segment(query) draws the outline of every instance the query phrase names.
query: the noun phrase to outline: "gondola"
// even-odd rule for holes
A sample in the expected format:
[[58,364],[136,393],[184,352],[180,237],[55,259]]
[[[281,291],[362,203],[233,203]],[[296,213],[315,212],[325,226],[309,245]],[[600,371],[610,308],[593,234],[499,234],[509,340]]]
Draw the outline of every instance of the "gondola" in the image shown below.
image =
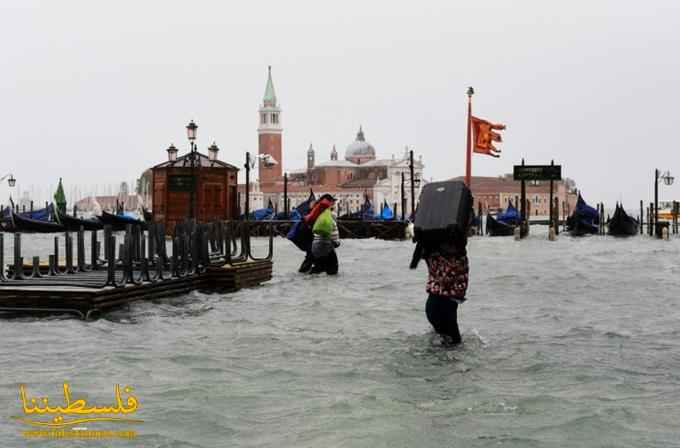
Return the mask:
[[514,235],[515,226],[511,225],[499,220],[495,219],[492,215],[488,214],[486,220],[486,234],[489,236],[510,236]]
[[146,229],[146,223],[138,219],[133,218],[129,216],[109,213],[110,212],[103,211],[101,216],[97,217],[100,222],[104,225],[111,225],[114,231],[121,231],[126,229],[127,225],[138,225],[142,227],[142,229]]
[[81,227],[85,230],[100,230],[104,227],[102,223],[98,218],[90,219],[86,219],[74,217],[60,212],[58,215],[59,222],[69,231],[78,231]]
[[615,211],[608,223],[608,234],[614,236],[633,236],[638,234],[639,230],[639,224],[637,220],[629,216],[625,211],[622,206],[617,203]]
[[338,217],[339,220],[366,221],[371,221],[375,219],[374,216],[373,207],[370,201],[366,195],[365,200],[358,211],[354,212],[350,212],[343,214]]
[[587,205],[580,194],[579,194],[574,212],[566,219],[567,231],[573,236],[583,236],[589,234],[597,234],[599,230],[599,215],[597,210]]
[[29,233],[51,233],[62,232],[66,230],[63,225],[52,221],[33,219],[23,216],[12,211],[11,214],[11,220],[9,228],[5,230],[14,232]]

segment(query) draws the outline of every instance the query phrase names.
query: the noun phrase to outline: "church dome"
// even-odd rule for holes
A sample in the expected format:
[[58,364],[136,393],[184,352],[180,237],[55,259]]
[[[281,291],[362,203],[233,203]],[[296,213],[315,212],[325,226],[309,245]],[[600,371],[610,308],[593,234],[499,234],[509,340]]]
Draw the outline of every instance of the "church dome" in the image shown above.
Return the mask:
[[371,160],[375,160],[376,153],[374,147],[369,142],[365,141],[364,134],[361,126],[354,142],[347,146],[345,157],[346,160],[356,163],[360,163]]

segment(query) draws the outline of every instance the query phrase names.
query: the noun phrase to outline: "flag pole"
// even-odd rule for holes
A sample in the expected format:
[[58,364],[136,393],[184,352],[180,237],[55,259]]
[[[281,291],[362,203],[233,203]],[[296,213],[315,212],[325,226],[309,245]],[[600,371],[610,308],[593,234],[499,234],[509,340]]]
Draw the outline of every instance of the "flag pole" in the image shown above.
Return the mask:
[[471,183],[471,164],[472,152],[471,129],[471,98],[474,93],[474,89],[470,86],[467,91],[468,101],[467,129],[466,154],[466,164],[465,179],[465,183],[470,189]]

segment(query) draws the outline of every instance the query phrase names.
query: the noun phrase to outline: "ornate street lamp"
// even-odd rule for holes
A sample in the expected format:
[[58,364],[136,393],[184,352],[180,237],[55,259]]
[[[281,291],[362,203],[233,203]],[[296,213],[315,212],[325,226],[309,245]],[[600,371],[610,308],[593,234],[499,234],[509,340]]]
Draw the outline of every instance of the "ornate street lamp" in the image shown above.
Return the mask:
[[168,155],[168,160],[172,162],[177,160],[177,156],[178,150],[174,145],[175,144],[171,144],[167,149]]
[[14,187],[16,183],[16,179],[14,178],[13,174],[9,173],[0,178],[0,182],[1,181],[7,178],[8,186],[12,188]]
[[669,186],[673,184],[674,178],[671,174],[670,171],[667,171],[660,176],[663,180],[665,185]]
[[208,151],[209,159],[210,161],[214,161],[217,160],[217,155],[219,151],[219,149],[215,142],[213,142],[211,146],[208,147]]
[[659,181],[663,180],[664,184],[668,186],[673,185],[674,178],[668,170],[661,175],[659,170],[655,168],[655,175],[654,190],[655,194],[654,203],[654,225],[653,227],[655,236],[661,237],[660,233],[659,235],[660,229],[658,223],[658,189]]
[[198,127],[192,119],[189,124],[186,126],[188,139],[193,142],[196,138],[197,133],[197,129]]
[[245,219],[248,220],[249,218],[249,207],[250,185],[250,170],[254,168],[257,160],[260,159],[262,160],[265,167],[270,168],[278,164],[278,163],[270,154],[262,153],[264,154],[251,155],[250,152],[246,152],[246,160],[244,166],[246,170],[245,200],[245,207],[244,211]]

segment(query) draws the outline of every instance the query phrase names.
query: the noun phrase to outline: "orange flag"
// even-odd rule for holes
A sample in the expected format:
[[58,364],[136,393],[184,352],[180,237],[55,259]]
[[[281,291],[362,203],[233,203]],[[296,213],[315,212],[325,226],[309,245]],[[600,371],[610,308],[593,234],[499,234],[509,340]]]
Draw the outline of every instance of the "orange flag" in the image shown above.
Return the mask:
[[500,150],[493,145],[493,142],[502,142],[501,135],[493,130],[502,130],[506,128],[506,126],[502,124],[495,124],[485,120],[472,116],[471,118],[471,122],[474,134],[474,139],[473,148],[474,152],[486,154],[495,157],[500,157]]

